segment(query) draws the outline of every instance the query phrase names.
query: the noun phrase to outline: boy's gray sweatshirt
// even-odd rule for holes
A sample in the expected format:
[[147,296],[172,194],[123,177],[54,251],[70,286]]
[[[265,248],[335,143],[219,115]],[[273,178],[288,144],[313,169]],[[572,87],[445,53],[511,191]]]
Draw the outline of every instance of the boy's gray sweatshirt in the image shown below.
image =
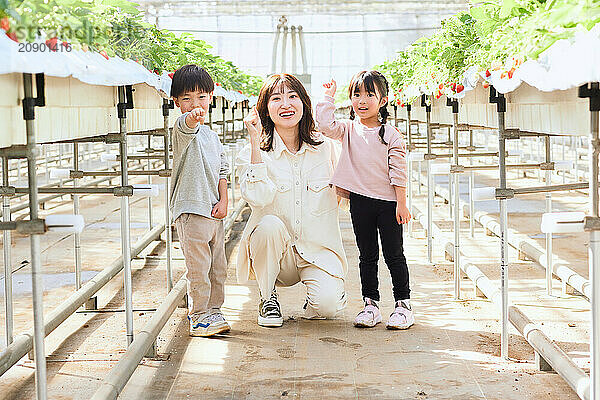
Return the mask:
[[218,184],[220,179],[225,179],[229,168],[223,147],[216,132],[212,131],[205,125],[198,125],[194,130],[188,127],[185,121],[188,112],[178,118],[172,131],[173,165],[170,205],[173,222],[183,213],[191,213],[210,218],[213,207],[219,201]]

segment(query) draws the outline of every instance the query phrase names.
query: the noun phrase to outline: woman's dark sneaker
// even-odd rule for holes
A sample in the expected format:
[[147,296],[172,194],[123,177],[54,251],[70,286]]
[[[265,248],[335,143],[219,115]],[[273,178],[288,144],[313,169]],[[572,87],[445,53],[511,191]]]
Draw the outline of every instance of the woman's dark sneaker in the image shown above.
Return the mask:
[[261,299],[259,306],[258,325],[266,327],[280,327],[283,323],[283,319],[279,302],[278,301],[277,294],[273,291],[269,299],[265,300]]

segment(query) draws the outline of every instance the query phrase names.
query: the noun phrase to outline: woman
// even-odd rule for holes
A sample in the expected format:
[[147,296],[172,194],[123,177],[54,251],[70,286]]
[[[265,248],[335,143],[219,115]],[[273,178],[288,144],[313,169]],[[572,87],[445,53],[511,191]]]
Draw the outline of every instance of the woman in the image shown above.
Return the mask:
[[344,279],[347,271],[347,263],[338,222],[338,201],[334,190],[329,184],[337,161],[336,150],[332,141],[316,132],[312,115],[310,98],[300,81],[292,75],[281,74],[269,77],[261,89],[257,105],[244,120],[249,133],[250,145],[240,153],[236,163],[240,168],[240,183],[242,196],[251,206],[252,212],[242,235],[237,264],[238,281],[242,283],[251,278],[257,279],[261,299],[259,306],[258,325],[276,327],[283,325],[283,318],[274,286],[291,286],[299,282],[305,283],[307,293],[304,305],[306,318],[333,318],[345,305]]

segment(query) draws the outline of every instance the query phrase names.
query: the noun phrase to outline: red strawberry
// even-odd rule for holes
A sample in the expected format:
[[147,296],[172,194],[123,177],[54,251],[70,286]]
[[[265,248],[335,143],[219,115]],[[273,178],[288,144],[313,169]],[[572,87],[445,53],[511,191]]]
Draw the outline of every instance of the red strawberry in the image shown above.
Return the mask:
[[397,101],[396,99],[396,104],[399,105],[401,105],[402,104],[400,99],[398,99]]
[[172,79],[173,79],[174,73],[172,72],[173,73],[169,73],[168,76]]
[[511,68],[508,72],[508,77],[510,80],[513,76],[513,74],[515,70],[514,66],[513,68]]
[[241,90],[237,90],[238,93],[242,94],[242,91]]
[[402,92],[402,90],[404,89],[400,88],[399,87],[398,92]]
[[438,90],[436,95],[436,99],[438,99],[442,96],[442,92]]
[[217,86],[221,86],[221,84],[217,82],[214,84]]
[[3,30],[8,32],[10,28],[10,22],[8,18],[9,17],[5,17],[0,20],[0,29],[4,29]]
[[487,82],[483,82],[483,87],[484,89],[489,87],[489,83]]
[[442,90],[444,86],[441,82],[439,85],[439,89]]
[[456,87],[456,92],[459,93],[463,91],[464,90],[464,86],[462,84],[458,84]]
[[405,107],[405,104],[403,103],[400,104],[401,107]]
[[487,77],[490,77],[491,75],[491,73],[488,68],[485,73],[486,78]]
[[106,52],[107,51],[103,50],[98,53],[101,55],[107,60],[109,59],[109,57]]
[[19,42],[15,32],[10,32],[12,33],[7,33],[7,35],[12,41],[13,39],[13,41],[18,43]]
[[70,44],[66,41],[63,41],[62,44],[63,47],[68,47],[69,45]]
[[507,76],[507,72],[505,71],[506,72],[502,72],[501,75],[501,79],[503,79]]
[[454,81],[452,84],[451,82],[451,87],[452,91],[456,92],[457,85]]
[[46,46],[48,47],[50,51],[56,52],[58,49],[57,42],[58,44],[58,39],[55,37],[52,38],[45,41]]

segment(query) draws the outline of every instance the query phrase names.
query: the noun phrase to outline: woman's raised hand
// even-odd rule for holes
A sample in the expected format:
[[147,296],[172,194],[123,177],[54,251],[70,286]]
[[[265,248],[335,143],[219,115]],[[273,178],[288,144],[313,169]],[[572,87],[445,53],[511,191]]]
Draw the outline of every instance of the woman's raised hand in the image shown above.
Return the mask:
[[337,85],[334,79],[333,79],[329,82],[327,82],[322,85],[326,88],[325,93],[325,95],[332,97],[334,97],[336,92],[337,86]]
[[258,140],[262,132],[262,126],[260,118],[254,106],[244,119],[244,123],[248,131],[251,140]]

